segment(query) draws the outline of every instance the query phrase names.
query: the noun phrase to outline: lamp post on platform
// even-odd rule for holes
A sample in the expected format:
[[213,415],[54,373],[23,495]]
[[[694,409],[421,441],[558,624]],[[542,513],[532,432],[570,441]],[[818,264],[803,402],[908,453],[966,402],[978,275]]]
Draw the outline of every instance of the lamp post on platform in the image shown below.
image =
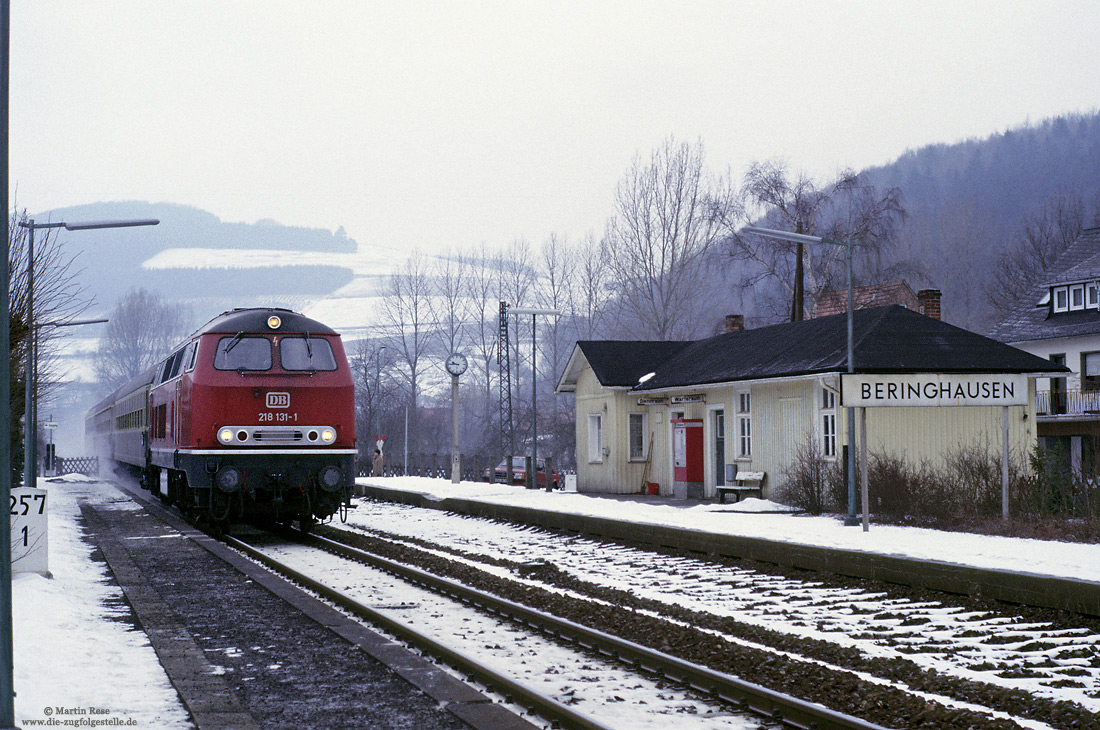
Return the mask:
[[[742,231],[774,239],[790,241],[798,243],[826,244],[844,246],[846,250],[847,266],[847,373],[854,374],[854,346],[853,341],[854,319],[853,288],[853,259],[852,250],[859,242],[834,240],[821,237],[751,226],[745,226]],[[848,526],[860,525],[860,522],[856,514],[856,498],[855,473],[856,463],[854,439],[855,429],[855,408],[847,407],[848,477],[848,514],[844,524]],[[864,530],[868,530],[865,523]]]
[[[531,488],[537,488],[537,380],[536,357],[536,316],[558,316],[562,314],[559,310],[544,308],[511,308],[510,313],[516,315],[532,315],[532,351],[531,355],[532,377],[532,460],[529,475],[531,482]],[[553,488],[550,474],[548,469],[545,474],[545,490],[550,492]]]
[[69,231],[146,226],[159,225],[159,220],[153,219],[114,220],[70,223],[62,221],[41,223],[30,220],[18,222],[19,227],[27,229],[28,236],[27,287],[27,303],[28,341],[25,375],[26,387],[25,400],[24,459],[24,486],[34,488],[37,470],[35,406],[36,368],[35,357],[38,325],[34,324],[34,235],[36,230],[42,229],[63,228]]

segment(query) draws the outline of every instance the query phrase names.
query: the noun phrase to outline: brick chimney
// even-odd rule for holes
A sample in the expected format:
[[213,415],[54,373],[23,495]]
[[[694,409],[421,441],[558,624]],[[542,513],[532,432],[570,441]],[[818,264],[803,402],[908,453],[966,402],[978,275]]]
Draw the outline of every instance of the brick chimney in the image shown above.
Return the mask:
[[730,314],[725,317],[725,333],[742,331],[744,328],[744,316],[741,314]]
[[941,319],[941,308],[940,304],[941,296],[941,291],[936,289],[924,289],[917,292],[919,312],[924,315],[938,320]]

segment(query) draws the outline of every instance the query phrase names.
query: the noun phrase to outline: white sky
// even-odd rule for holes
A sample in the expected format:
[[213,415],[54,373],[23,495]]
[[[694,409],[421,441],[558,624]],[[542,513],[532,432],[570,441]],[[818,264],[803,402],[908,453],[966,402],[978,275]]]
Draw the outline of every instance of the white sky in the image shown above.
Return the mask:
[[232,222],[272,218],[284,224],[346,229],[359,243],[432,250],[477,245],[503,246],[520,235],[540,244],[552,231],[573,237],[602,232],[616,185],[638,152],[647,155],[668,136],[705,143],[711,168],[741,175],[749,161],[781,157],[815,175],[888,162],[911,147],[986,135],[1062,113],[1100,109],[1100,1],[836,2],[519,2],[419,2],[223,0],[13,0],[11,37],[11,181],[18,205],[34,211],[106,200],[150,200],[196,205]]

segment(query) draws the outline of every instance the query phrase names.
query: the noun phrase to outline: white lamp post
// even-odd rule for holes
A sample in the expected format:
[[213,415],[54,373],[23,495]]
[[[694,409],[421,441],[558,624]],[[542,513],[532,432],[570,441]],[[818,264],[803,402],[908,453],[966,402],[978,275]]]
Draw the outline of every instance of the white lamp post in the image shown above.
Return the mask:
[[[749,226],[745,226],[742,231],[769,238],[804,243],[840,245],[846,248],[847,262],[847,373],[854,374],[853,315],[853,273],[852,250],[859,242],[830,240],[822,237]],[[848,407],[847,431],[848,453],[848,514],[844,525],[853,526],[860,524],[856,514],[855,459],[854,435],[855,431],[855,408]]]
[[24,487],[35,487],[37,459],[36,448],[37,436],[35,406],[36,366],[35,357],[37,327],[34,322],[34,232],[39,229],[64,228],[68,231],[148,226],[160,224],[158,219],[114,220],[70,223],[65,221],[38,223],[31,219],[27,221],[20,221],[17,225],[28,230],[27,297],[27,316],[29,341],[27,346],[25,409],[24,450]]

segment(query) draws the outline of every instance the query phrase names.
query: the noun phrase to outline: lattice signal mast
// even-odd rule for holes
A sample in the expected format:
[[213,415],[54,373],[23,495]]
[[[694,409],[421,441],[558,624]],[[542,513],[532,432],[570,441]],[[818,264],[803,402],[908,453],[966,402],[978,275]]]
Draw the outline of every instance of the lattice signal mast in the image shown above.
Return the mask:
[[514,455],[514,433],[512,407],[512,395],[510,365],[509,324],[508,314],[509,304],[501,299],[500,303],[498,352],[500,425],[501,447],[508,458]]

